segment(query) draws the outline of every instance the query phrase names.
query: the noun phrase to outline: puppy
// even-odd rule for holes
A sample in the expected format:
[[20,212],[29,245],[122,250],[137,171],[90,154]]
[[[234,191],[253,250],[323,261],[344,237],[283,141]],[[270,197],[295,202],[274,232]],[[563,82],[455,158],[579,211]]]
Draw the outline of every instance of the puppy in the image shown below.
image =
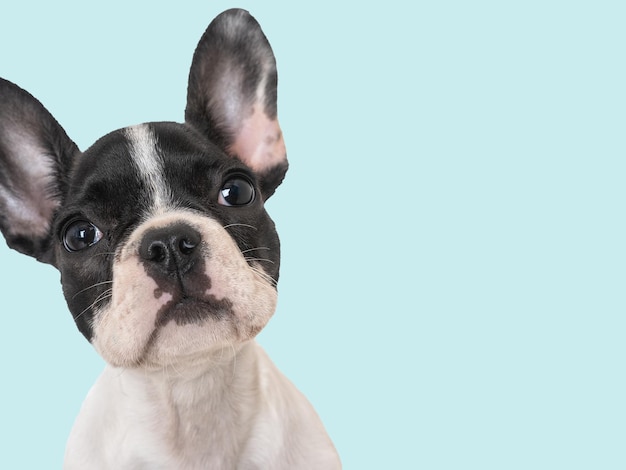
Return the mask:
[[254,339],[275,312],[280,258],[278,235],[263,205],[282,181],[288,167],[282,133],[277,120],[277,74],[273,52],[258,23],[244,10],[227,10],[208,26],[195,51],[189,76],[185,123],[156,122],[120,129],[103,137],[82,153],[49,113],[34,97],[8,81],[0,80],[0,228],[9,246],[59,269],[65,298],[79,330],[108,364],[87,396],[67,443],[64,469],[340,469],[340,460],[316,413],[302,394],[280,373]]

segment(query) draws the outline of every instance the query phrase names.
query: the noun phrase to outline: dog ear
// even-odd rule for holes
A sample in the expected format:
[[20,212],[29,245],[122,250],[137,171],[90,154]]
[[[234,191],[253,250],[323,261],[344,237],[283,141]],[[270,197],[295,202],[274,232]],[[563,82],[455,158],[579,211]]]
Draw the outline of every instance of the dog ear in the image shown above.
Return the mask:
[[186,122],[192,125],[229,154],[238,158],[248,165],[257,175],[265,199],[272,195],[285,176],[288,166],[283,136],[277,119],[277,73],[275,59],[270,44],[255,19],[245,10],[233,9],[220,14],[208,27],[201,39],[194,54],[189,77],[187,104],[185,115]]
[[54,264],[54,255],[51,248],[51,229],[53,218],[67,187],[65,177],[68,173],[72,160],[79,152],[78,148],[68,137],[63,129],[38,100],[11,82],[0,78],[0,228],[11,248],[34,257],[43,262]]

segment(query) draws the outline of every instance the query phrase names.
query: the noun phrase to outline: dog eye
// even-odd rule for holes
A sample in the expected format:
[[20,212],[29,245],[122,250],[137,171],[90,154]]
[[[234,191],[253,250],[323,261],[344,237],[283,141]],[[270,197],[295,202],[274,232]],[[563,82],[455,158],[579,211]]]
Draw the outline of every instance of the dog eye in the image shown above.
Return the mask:
[[63,244],[67,251],[72,252],[76,252],[87,248],[95,244],[100,241],[103,235],[101,231],[96,226],[89,222],[84,220],[76,220],[67,224],[63,232]]
[[255,190],[253,184],[246,178],[242,176],[238,176],[228,179],[222,186],[218,199],[218,203],[225,206],[241,206],[250,204],[255,199]]

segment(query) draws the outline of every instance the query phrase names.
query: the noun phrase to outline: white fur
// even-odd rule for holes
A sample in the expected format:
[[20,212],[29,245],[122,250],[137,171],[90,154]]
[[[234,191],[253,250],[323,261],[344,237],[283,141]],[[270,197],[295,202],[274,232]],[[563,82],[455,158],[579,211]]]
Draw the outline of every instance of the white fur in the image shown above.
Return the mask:
[[170,204],[171,199],[167,186],[163,180],[163,165],[160,157],[157,152],[156,139],[153,133],[147,124],[134,125],[123,130],[131,145],[131,150],[132,160],[137,168],[141,177],[146,184],[148,194],[153,202],[153,209],[155,213],[163,212]]
[[144,469],[148,470],[251,469],[293,470],[298,469],[340,469],[341,465],[335,450],[314,410],[301,393],[281,374],[256,342],[248,341],[241,345],[221,349],[199,361],[156,369],[118,369],[108,366],[88,395],[68,441],[65,470]]

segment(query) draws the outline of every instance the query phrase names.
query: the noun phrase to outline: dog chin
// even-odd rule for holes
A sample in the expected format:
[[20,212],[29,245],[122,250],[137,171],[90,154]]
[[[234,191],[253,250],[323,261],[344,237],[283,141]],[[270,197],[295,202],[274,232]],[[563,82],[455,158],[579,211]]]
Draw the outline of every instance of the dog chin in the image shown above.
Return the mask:
[[[96,335],[93,340],[93,344],[99,354],[106,362],[115,367],[130,368],[154,368],[167,366],[173,364],[196,360],[204,356],[209,356],[211,352],[231,343],[235,340],[236,330],[230,320],[215,318],[211,319],[205,318],[204,323],[200,328],[197,324],[185,324],[179,325],[173,321],[161,327],[156,328],[145,338],[137,338],[120,343],[109,337],[107,342],[103,341]],[[172,316],[180,315],[185,318],[198,314],[200,306],[194,302],[194,306],[186,305],[179,305],[172,307],[171,312]]]

